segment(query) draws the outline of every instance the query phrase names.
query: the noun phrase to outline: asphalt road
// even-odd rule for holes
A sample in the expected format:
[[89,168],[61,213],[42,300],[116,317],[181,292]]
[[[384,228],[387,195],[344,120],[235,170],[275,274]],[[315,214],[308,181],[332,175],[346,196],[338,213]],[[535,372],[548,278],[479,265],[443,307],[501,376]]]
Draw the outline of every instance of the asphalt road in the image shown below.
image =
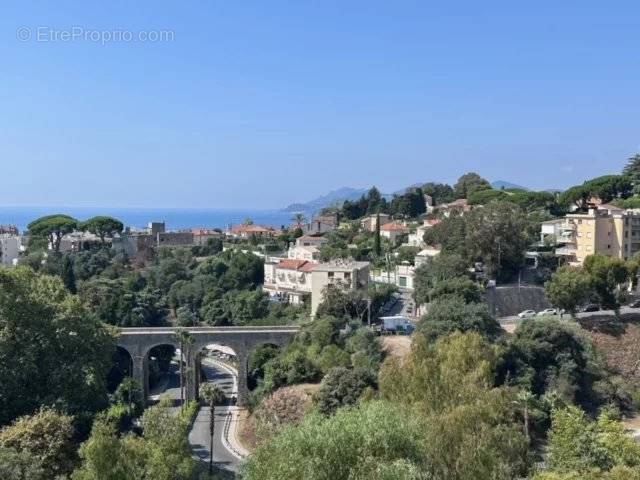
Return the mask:
[[[215,466],[221,469],[236,472],[241,464],[241,458],[228,449],[224,440],[224,427],[230,413],[230,405],[215,406],[214,419],[213,457]],[[199,459],[208,464],[209,460],[211,440],[210,435],[210,424],[211,412],[210,408],[202,406],[196,418],[193,427],[189,435],[189,442],[195,454]],[[202,370],[206,376],[208,382],[219,385],[229,398],[236,389],[234,376],[228,371],[213,365],[205,357],[202,361]]]
[[[229,450],[223,440],[225,423],[229,414],[230,406],[226,405],[215,406],[214,433],[214,465],[221,469],[236,472],[241,462],[241,458]],[[202,406],[199,411],[189,434],[189,442],[196,457],[208,465],[210,454],[210,407]],[[157,401],[162,397],[168,397],[172,399],[176,413],[180,406],[180,381],[178,365],[172,364],[170,373],[158,382],[150,391],[150,400]],[[227,370],[217,367],[205,357],[202,361],[202,370],[208,381],[221,387],[227,396],[231,396],[236,389],[234,376]]]
[[159,401],[161,397],[170,397],[175,407],[179,409],[180,391],[180,381],[179,368],[177,362],[173,362],[170,366],[170,372],[158,381],[158,383],[151,388],[149,394],[149,399],[153,402]]

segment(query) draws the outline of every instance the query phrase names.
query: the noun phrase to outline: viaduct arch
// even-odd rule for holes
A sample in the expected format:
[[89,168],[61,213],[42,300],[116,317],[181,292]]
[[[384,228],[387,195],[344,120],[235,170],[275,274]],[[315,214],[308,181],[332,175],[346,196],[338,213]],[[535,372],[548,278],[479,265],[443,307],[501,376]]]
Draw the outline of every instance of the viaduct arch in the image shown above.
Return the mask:
[[247,366],[250,353],[259,345],[267,343],[282,347],[290,343],[299,330],[297,326],[281,326],[271,327],[186,327],[120,328],[117,346],[127,351],[132,358],[132,377],[141,384],[146,399],[148,392],[148,354],[151,349],[159,345],[172,345],[177,348],[181,346],[177,334],[182,331],[189,332],[194,341],[188,350],[188,355],[185,361],[187,366],[186,391],[186,400],[193,400],[198,398],[199,379],[199,364],[198,353],[206,346],[214,343],[230,347],[235,351],[238,362],[238,395],[237,404],[243,406],[247,404],[249,391],[247,385]]

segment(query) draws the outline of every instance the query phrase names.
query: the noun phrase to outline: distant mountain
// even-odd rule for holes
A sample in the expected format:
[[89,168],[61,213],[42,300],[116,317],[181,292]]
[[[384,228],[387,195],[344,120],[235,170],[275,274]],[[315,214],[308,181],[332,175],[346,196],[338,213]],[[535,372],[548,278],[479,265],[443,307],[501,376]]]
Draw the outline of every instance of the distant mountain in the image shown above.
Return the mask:
[[[403,195],[409,191],[410,189],[415,188],[421,187],[424,185],[424,181],[420,183],[416,183],[400,190],[396,191],[391,194],[391,198],[395,195],[399,196]],[[384,196],[389,197],[388,195],[384,195]]]
[[496,180],[498,181],[491,182],[492,189],[493,188],[497,190],[505,189],[505,190],[509,189],[513,189],[528,190],[528,188],[503,180]]
[[346,200],[354,200],[358,199],[363,195],[367,193],[368,189],[357,189],[349,187],[342,187],[310,201],[302,203],[295,203],[288,206],[283,210],[290,212],[296,212],[315,213],[325,208],[335,206],[339,206]]

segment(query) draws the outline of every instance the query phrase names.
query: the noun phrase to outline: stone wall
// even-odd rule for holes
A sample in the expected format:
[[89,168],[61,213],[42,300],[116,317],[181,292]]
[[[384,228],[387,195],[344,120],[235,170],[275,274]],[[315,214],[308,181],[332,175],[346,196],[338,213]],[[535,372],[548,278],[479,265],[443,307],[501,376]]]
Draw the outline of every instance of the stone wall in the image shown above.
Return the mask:
[[486,294],[486,299],[493,314],[498,317],[512,316],[529,309],[539,311],[550,307],[543,288],[539,286],[528,286],[506,285],[487,289]]

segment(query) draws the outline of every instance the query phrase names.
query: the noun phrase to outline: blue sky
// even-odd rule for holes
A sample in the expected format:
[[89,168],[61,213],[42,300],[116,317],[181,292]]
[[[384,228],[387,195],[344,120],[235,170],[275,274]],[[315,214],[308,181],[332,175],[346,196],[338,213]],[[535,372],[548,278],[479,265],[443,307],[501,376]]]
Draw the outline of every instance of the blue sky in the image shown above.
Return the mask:
[[[0,13],[0,204],[272,208],[312,198],[340,186],[366,187],[376,183],[386,193],[420,181],[452,181],[471,169],[490,179],[503,179],[535,188],[562,188],[594,176],[619,171],[626,158],[640,149],[640,41],[638,36],[639,2],[581,2],[273,1],[12,1],[4,1]],[[134,35],[166,31],[173,36],[166,41],[93,41],[121,31]],[[55,39],[75,28],[75,40]]]

